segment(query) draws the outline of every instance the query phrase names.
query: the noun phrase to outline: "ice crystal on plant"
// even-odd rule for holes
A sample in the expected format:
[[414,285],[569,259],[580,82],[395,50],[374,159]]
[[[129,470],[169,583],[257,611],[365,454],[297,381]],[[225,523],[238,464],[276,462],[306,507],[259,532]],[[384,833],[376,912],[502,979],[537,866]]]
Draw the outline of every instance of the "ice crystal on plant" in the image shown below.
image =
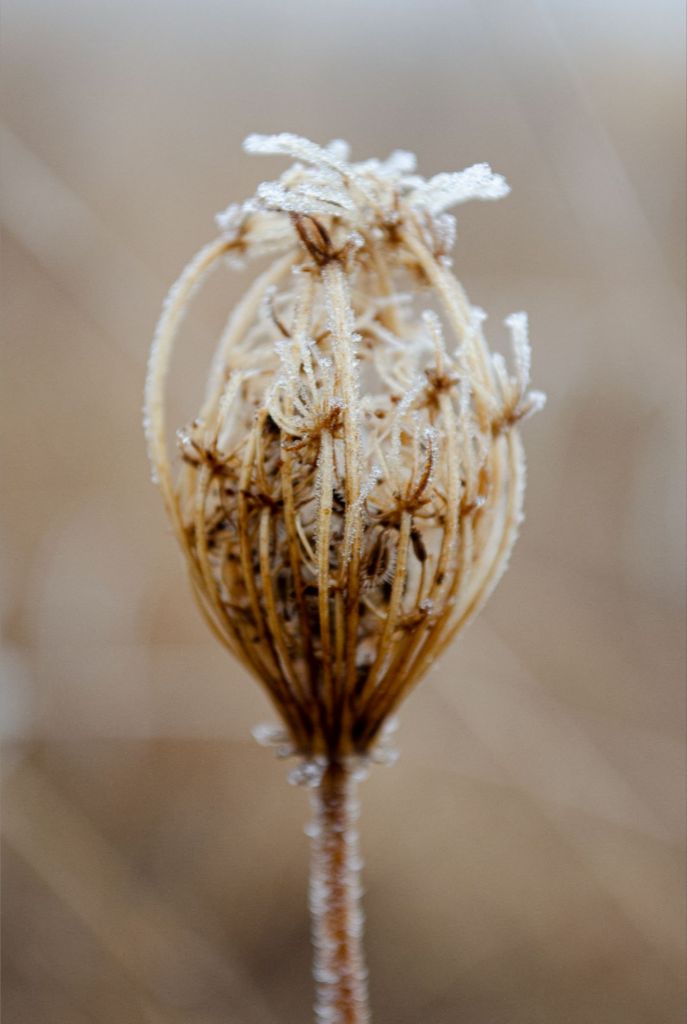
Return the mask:
[[426,208],[430,214],[437,215],[454,206],[472,199],[498,199],[507,195],[510,189],[503,176],[493,173],[490,166],[482,162],[460,172],[441,173],[420,184],[411,192],[409,199],[412,205]]

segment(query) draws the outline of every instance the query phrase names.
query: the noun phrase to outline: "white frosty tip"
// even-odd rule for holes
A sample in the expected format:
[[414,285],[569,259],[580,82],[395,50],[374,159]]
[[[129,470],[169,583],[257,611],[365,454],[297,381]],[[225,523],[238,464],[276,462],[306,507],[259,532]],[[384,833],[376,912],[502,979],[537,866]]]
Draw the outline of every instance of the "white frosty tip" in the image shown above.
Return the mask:
[[342,139],[334,139],[327,144],[326,148],[327,152],[336,159],[346,163],[350,157],[350,146],[348,142]]
[[336,140],[333,146],[324,148],[305,138],[291,133],[281,133],[273,135],[250,134],[244,141],[243,148],[247,153],[259,155],[283,155],[290,156],[307,164],[318,166],[326,166],[341,172],[345,166],[342,159],[343,149],[342,140]]
[[510,315],[504,320],[504,324],[510,329],[514,357],[516,378],[520,390],[523,395],[530,381],[531,353],[528,329],[528,315],[524,312],[518,312]]
[[417,165],[417,157],[413,152],[399,149],[392,152],[382,165],[385,170],[390,173],[404,174],[410,174],[414,172]]
[[499,199],[510,193],[510,188],[503,176],[493,172],[489,164],[480,163],[458,172],[444,172],[436,175],[417,188],[410,197],[413,204],[425,208],[431,214],[438,214],[453,206],[472,199]]
[[547,397],[545,393],[539,390],[532,390],[527,393],[525,409],[522,419],[526,419],[543,409],[547,401]]
[[223,211],[216,214],[215,219],[218,228],[223,236],[229,238],[234,238],[238,233],[242,220],[244,212],[243,205],[238,203],[232,203]]

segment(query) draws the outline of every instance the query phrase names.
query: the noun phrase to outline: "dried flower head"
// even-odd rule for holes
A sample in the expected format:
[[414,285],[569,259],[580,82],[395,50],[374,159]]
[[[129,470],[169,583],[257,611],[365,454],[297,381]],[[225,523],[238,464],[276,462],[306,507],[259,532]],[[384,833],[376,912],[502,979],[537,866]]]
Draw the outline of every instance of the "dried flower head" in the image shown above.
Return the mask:
[[[481,609],[506,567],[521,517],[525,464],[517,425],[543,403],[542,394],[528,391],[530,354],[525,313],[507,318],[513,344],[513,369],[487,346],[482,329],[484,314],[471,306],[449,267],[455,224],[447,209],[469,199],[497,199],[509,191],[504,179],[484,164],[426,180],[416,175],[413,154],[398,150],[385,161],[348,162],[348,147],[338,140],[323,148],[295,135],[247,138],[247,152],[285,155],[297,161],[276,181],[260,185],[254,198],[217,216],[221,237],[197,254],[170,293],[152,347],[146,394],[146,427],[152,464],[187,563],[196,598],[217,636],[266,688],[284,724],[283,750],[297,752],[315,778],[318,766],[370,753],[388,717],[455,635]],[[222,258],[241,259],[266,254],[275,258],[233,312],[216,350],[199,416],[178,433],[178,470],[174,473],[166,447],[163,390],[174,337],[196,287]]]

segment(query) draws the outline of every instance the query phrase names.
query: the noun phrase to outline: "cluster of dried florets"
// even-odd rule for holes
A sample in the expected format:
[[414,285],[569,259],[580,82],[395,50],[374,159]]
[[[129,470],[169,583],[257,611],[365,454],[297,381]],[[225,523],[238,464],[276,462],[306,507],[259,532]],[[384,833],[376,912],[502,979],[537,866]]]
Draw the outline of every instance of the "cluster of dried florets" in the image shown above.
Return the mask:
[[[521,516],[525,468],[517,424],[542,404],[542,395],[528,391],[530,354],[525,313],[508,318],[514,353],[513,371],[486,347],[482,311],[471,307],[448,266],[455,225],[446,208],[471,198],[499,198],[509,187],[486,164],[425,180],[415,175],[413,154],[397,151],[387,160],[350,164],[345,143],[323,147],[287,134],[246,139],[248,152],[288,155],[297,161],[278,181],[260,185],[255,197],[218,215],[221,237],[196,256],[170,293],[153,346],[146,397],[150,455],[188,565],[196,597],[218,637],[266,687],[286,727],[286,746],[314,765],[369,753],[389,715],[455,634],[482,607],[506,566]],[[193,292],[210,268],[226,255],[239,258],[274,253],[275,263],[259,277],[230,317],[212,365],[202,408],[193,423],[178,434],[179,469],[175,476],[166,451],[163,387],[174,335]]]

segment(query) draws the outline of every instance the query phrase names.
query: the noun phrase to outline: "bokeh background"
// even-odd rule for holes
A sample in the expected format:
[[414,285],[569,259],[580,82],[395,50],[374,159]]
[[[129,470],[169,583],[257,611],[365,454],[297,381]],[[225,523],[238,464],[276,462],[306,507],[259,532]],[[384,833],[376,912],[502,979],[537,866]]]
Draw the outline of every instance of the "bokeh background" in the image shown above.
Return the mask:
[[[166,288],[193,251],[213,235],[213,214],[285,166],[240,153],[247,132],[296,131],[320,140],[347,137],[360,159],[401,147],[417,151],[424,174],[489,160],[514,187],[505,202],[461,207],[456,267],[473,300],[490,311],[490,337],[503,345],[502,317],[523,307],[531,313],[535,384],[550,393],[547,411],[526,426],[529,463],[528,517],[510,571],[490,605],[403,709],[398,765],[376,769],[362,790],[371,991],[377,1024],[678,1024],[684,1013],[684,641],[684,196],[684,16],[682,0],[351,0],[346,1],[4,0],[2,129],[5,323],[0,399],[2,422],[2,728],[4,744],[4,1007],[6,1024],[296,1024],[310,1019],[305,793],[287,786],[285,767],[251,741],[250,727],[270,714],[258,689],[222,653],[198,618],[145,461],[139,413],[147,346]],[[246,279],[221,272],[193,316],[171,385],[180,423],[192,413],[212,337]]]

